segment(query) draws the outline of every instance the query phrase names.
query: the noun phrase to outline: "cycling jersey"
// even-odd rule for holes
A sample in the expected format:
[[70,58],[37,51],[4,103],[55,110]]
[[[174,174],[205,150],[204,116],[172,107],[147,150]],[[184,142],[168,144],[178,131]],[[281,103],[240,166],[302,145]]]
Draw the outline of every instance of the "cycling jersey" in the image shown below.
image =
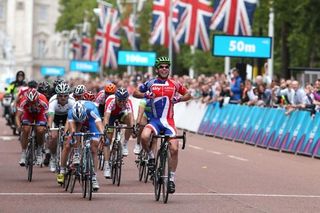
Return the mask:
[[133,108],[132,103],[130,99],[126,99],[128,100],[124,106],[122,107],[116,104],[115,95],[111,95],[106,99],[105,104],[105,112],[108,112],[112,114],[110,115],[117,115],[121,113],[133,113]]
[[[85,105],[86,111],[87,116],[85,120],[80,123],[83,125],[87,125],[89,128],[89,132],[94,133],[99,133],[98,128],[97,130],[96,122],[102,121],[101,120],[101,118],[99,114],[98,110],[96,106],[93,102],[89,101],[86,101],[82,100],[81,103]],[[75,122],[72,115],[72,108],[68,110],[68,121],[71,122]],[[91,137],[91,139],[97,139],[100,137],[98,136],[93,136],[95,137]]]
[[57,96],[53,96],[50,100],[49,102],[49,106],[48,113],[50,115],[64,115],[68,114],[68,110],[74,105],[75,101],[74,99],[70,98],[68,98],[68,102],[64,105],[63,106],[60,104],[58,102]]
[[172,80],[174,79],[168,79],[164,80],[162,79],[156,78],[150,80],[139,86],[139,91],[145,93],[148,91],[154,93],[154,98],[150,99],[150,103],[152,111],[152,116],[149,123],[146,127],[150,128],[154,131],[157,136],[160,132],[164,132],[164,134],[172,136],[176,135],[176,130],[174,121],[173,116],[174,116],[173,107],[174,105],[172,101],[176,94],[177,93],[184,95],[187,93],[187,89],[179,82]]
[[19,111],[23,112],[22,121],[22,123],[31,123],[35,122],[38,124],[45,124],[47,121],[46,115],[48,108],[48,101],[44,95],[40,93],[39,94],[39,99],[37,102],[33,103],[28,102],[27,98],[25,95],[22,99],[18,108]]
[[157,78],[150,80],[139,86],[139,90],[144,93],[148,91],[151,92],[155,95],[155,98],[151,100],[152,111],[153,115],[155,118],[164,119],[172,119],[174,114],[173,111],[173,104],[171,100],[172,100],[176,93],[183,95],[187,94],[187,89],[179,82],[175,81],[171,79],[164,80]]
[[98,92],[94,101],[94,102],[98,107],[101,118],[102,117],[104,116],[105,106],[105,102],[108,96],[106,94],[104,90],[102,90]]

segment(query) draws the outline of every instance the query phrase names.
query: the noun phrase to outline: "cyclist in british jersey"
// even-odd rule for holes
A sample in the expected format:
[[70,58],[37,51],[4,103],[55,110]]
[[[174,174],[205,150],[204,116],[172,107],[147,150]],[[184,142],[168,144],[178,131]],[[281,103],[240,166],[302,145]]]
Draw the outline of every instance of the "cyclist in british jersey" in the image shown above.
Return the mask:
[[[70,134],[71,135],[76,132],[80,132],[84,125],[88,125],[89,132],[94,133],[103,133],[104,129],[102,123],[101,118],[99,115],[97,108],[93,102],[87,101],[77,101],[74,105],[68,112],[67,122],[69,126]],[[65,144],[63,148],[61,160],[61,167],[60,172],[57,176],[57,182],[61,184],[64,182],[64,177],[66,164],[68,155],[70,151],[70,141],[72,141],[72,135],[66,139]],[[94,166],[95,171],[97,171],[98,160],[97,155],[98,146],[100,138],[99,136],[91,136],[91,148]],[[80,162],[79,150],[75,147],[79,147],[77,142],[74,146],[75,150],[74,149],[74,154],[72,162],[75,164],[79,164]],[[96,175],[95,173],[92,179],[92,186],[95,191],[99,189],[99,186]],[[101,138],[103,142],[103,137],[101,137]]]
[[[187,89],[179,82],[169,78],[170,70],[170,59],[166,57],[158,57],[155,63],[155,70],[157,77],[146,82],[139,86],[139,89],[134,92],[133,96],[137,98],[144,98],[151,99],[152,117],[143,130],[141,136],[141,142],[144,149],[148,152],[149,164],[154,164],[155,158],[153,151],[154,148],[149,148],[148,142],[152,132],[157,135],[162,132],[166,135],[175,136],[177,131],[175,125],[173,116],[174,114],[173,108],[174,104],[183,101],[188,101],[191,97]],[[174,181],[176,168],[178,163],[178,140],[172,139],[169,147],[171,156],[170,167],[169,193],[175,193],[175,185]]]
[[22,151],[21,158],[19,162],[20,166],[24,166],[26,161],[26,151],[28,140],[27,140],[31,130],[31,126],[24,126],[21,129],[21,124],[29,124],[34,123],[39,124],[44,126],[37,126],[36,129],[37,142],[38,146],[37,155],[37,164],[40,165],[42,164],[42,145],[44,140],[44,136],[46,129],[45,124],[46,126],[47,120],[46,115],[48,108],[48,102],[45,96],[37,91],[35,88],[30,88],[27,92],[25,97],[22,98],[16,115],[16,121],[17,127],[21,132],[21,143]]
[[[131,100],[129,98],[129,94],[127,89],[121,87],[116,90],[115,95],[109,96],[106,101],[105,106],[104,118],[103,122],[104,126],[108,125],[113,126],[116,120],[120,121],[122,123],[127,124],[128,127],[132,127],[134,124],[134,120],[132,104]],[[109,162],[110,152],[110,144],[112,140],[113,133],[112,129],[108,134],[105,144],[104,153],[105,160],[104,165],[104,176],[107,178],[111,178]],[[135,137],[135,135],[131,129],[125,129],[125,136],[124,141],[122,147],[123,147],[122,152],[123,156],[128,156],[128,141],[132,133],[133,137]]]
[[114,94],[116,90],[116,85],[110,82],[105,86],[104,90],[99,91],[94,101],[95,103],[98,107],[99,112],[101,117],[105,116],[104,115],[105,108],[105,104],[106,100],[109,96]]
[[[75,100],[69,97],[70,88],[68,84],[64,83],[62,83],[56,86],[56,94],[55,98],[50,99],[49,105],[48,116],[48,127],[51,128],[56,127],[57,129],[60,125],[64,126],[66,122],[68,113],[68,110],[71,109],[75,102]],[[50,159],[49,168],[51,172],[55,172],[56,167],[55,156],[58,136],[58,132],[56,131],[50,131],[50,139],[47,144],[51,154],[47,153],[46,154],[46,159]],[[51,156],[51,158],[48,157]],[[47,162],[44,163],[47,164]]]

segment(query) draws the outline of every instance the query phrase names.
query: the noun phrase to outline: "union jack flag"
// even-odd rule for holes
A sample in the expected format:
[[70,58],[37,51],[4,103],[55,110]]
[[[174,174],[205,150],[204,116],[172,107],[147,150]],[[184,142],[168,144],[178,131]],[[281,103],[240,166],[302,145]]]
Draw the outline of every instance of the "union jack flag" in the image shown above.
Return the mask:
[[211,5],[211,0],[178,0],[179,19],[179,23],[176,30],[176,36],[180,43],[188,44],[205,51],[209,51],[210,49],[209,29],[210,21],[213,13],[213,9]]
[[105,6],[107,5],[100,4],[100,9],[101,15],[100,13],[99,21],[102,27],[101,31],[100,32],[98,28],[98,34],[97,39],[100,35],[102,38],[102,45],[101,54],[96,54],[96,59],[97,57],[103,60],[100,62],[106,66],[106,67],[110,67],[113,69],[117,69],[118,66],[117,61],[117,54],[120,47],[121,42],[120,37],[120,15],[117,9],[112,8]]
[[95,35],[94,38],[95,44],[95,48],[93,56],[93,60],[96,61],[100,61],[102,57],[103,53],[103,31],[99,20],[97,30]]
[[[179,51],[179,45],[176,39],[175,38],[175,29],[178,23],[178,18],[177,1],[173,1],[173,5],[171,6],[171,0],[154,0],[153,3],[152,22],[150,44],[154,44],[163,45],[168,48],[169,46],[170,32],[172,38],[172,42],[177,52]],[[170,8],[172,7],[173,8],[172,15],[172,19],[173,20],[169,20],[170,16]],[[174,28],[170,30],[170,21],[171,21],[173,27],[171,28]]]
[[210,29],[215,30],[219,30],[225,32],[230,35],[252,35],[252,28],[251,30],[253,14],[255,10],[256,6],[257,0],[215,0],[214,5],[215,11],[212,17],[211,22]]
[[75,38],[71,40],[71,45],[72,59],[77,60],[81,59],[81,45],[79,41],[77,40],[79,39],[75,39]]
[[87,37],[88,36],[84,36],[82,37],[81,52],[81,59],[84,60],[91,60],[92,58],[92,46],[91,42],[92,42],[91,38]]
[[129,43],[132,49],[137,50],[139,49],[139,33],[138,35],[135,31],[134,33],[134,25],[135,23],[134,16],[132,13],[128,18],[124,19],[122,23],[122,29],[124,30],[127,37]]

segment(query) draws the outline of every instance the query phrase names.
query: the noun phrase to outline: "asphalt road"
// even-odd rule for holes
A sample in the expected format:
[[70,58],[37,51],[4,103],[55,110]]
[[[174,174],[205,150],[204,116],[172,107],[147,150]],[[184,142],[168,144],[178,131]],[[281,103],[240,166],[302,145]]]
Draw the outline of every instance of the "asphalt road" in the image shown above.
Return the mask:
[[11,135],[11,131],[4,123],[4,119],[0,117],[0,213],[5,212],[87,212],[181,212],[307,212],[320,212],[320,161],[317,159],[272,151],[238,143],[187,133],[187,144],[186,149],[179,152],[179,163],[176,181],[176,193],[170,196],[167,204],[154,201],[152,183],[142,183],[138,181],[138,171],[134,162],[135,157],[132,151],[134,142],[130,140],[130,154],[125,159],[123,170],[121,186],[119,187],[112,185],[110,180],[103,179],[102,172],[98,171],[98,178],[100,185],[100,191],[93,194],[92,202],[82,198],[80,185],[78,183],[73,194],[66,192],[56,183],[54,174],[49,172],[48,167],[35,169],[32,183],[28,183],[26,169],[19,166],[18,161],[20,157],[20,147],[17,137]]

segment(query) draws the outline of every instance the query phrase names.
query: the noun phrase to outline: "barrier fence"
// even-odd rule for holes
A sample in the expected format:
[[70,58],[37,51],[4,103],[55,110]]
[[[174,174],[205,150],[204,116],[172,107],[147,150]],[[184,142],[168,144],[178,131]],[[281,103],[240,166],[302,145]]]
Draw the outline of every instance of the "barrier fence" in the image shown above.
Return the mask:
[[218,103],[214,103],[206,105],[194,100],[187,103],[179,103],[175,105],[175,121],[178,128],[205,135],[220,138],[227,140],[248,144],[273,150],[298,154],[320,158],[320,137],[319,130],[320,120],[320,113],[317,113],[313,118],[309,112],[305,111],[294,111],[289,115],[285,115],[285,110],[280,108],[266,108],[254,106],[237,105],[229,104],[220,108]]

